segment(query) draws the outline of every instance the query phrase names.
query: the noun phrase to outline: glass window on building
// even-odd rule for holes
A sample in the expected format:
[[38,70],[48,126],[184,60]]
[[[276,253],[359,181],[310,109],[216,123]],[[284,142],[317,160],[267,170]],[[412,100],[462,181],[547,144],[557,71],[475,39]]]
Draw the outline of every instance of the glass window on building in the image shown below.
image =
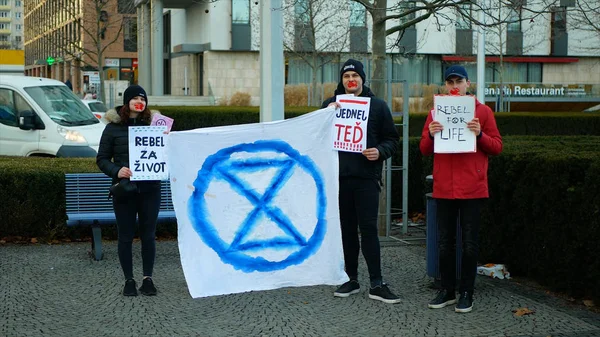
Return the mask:
[[460,29],[467,30],[472,29],[472,23],[470,19],[470,17],[472,14],[472,5],[470,4],[462,4],[460,5],[459,5],[456,11],[456,24],[455,22],[456,29]]
[[8,11],[0,11],[0,18],[9,18],[10,16],[10,12]]
[[[414,9],[416,5],[414,1],[410,0],[412,1],[403,1],[400,6],[400,12],[406,13],[410,10]],[[416,17],[416,12],[411,12],[409,14],[398,19],[398,23],[399,25],[403,25],[410,21],[415,19]]]
[[232,0],[232,24],[250,24],[250,0]]
[[355,27],[365,27],[366,25],[366,11],[365,7],[361,4],[357,2],[353,1],[350,1],[350,8],[351,12],[350,17],[350,26]]
[[0,0],[0,6],[8,6],[9,4],[9,0]]
[[510,31],[516,31],[520,32],[521,30],[521,9],[518,7],[511,6],[507,8],[509,12],[507,19],[507,30]]
[[22,5],[22,4],[21,0],[16,0],[15,2],[15,6],[17,7],[21,7]]
[[534,83],[541,83],[542,81],[542,63],[528,63],[527,74],[527,82]]
[[296,22],[302,24],[308,24],[310,20],[310,9],[308,0],[299,0],[295,3],[294,7]]
[[124,39],[123,41],[124,45],[123,47],[125,52],[137,52],[137,19],[134,17],[125,17],[123,21],[123,33]]
[[118,9],[118,13],[123,14],[136,14],[136,9],[134,3],[134,1],[128,0],[118,0],[118,5],[117,3]]

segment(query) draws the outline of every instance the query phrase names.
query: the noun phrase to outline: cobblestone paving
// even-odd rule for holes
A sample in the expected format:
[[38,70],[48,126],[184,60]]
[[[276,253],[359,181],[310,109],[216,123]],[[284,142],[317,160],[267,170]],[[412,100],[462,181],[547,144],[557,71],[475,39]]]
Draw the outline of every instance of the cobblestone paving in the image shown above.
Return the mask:
[[[427,303],[436,293],[429,287],[431,280],[425,274],[425,248],[387,242],[382,247],[384,279],[404,299],[400,304],[392,305],[370,300],[364,285],[360,294],[344,299],[332,297],[332,286],[319,286],[281,289],[196,299],[189,297],[180,262],[176,241],[162,241],[157,243],[157,257],[154,280],[160,293],[154,297],[122,297],[123,280],[116,252],[116,242],[104,241],[105,257],[101,262],[93,261],[88,255],[89,243],[75,243],[56,245],[0,245],[0,336],[12,337],[27,336],[309,336],[498,336],[573,337],[600,336],[600,315],[506,280],[495,280],[478,276],[474,312],[458,315],[451,307],[435,310],[427,309]],[[134,270],[139,285],[141,274],[140,243],[134,243]],[[512,310],[525,307],[536,311],[533,315],[514,317]],[[366,267],[361,258],[361,284],[368,285]]]

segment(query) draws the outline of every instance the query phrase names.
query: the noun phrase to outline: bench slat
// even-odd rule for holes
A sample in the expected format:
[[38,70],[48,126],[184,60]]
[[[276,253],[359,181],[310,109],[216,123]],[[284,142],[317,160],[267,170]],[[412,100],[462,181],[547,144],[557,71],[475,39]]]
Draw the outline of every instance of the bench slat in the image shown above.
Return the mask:
[[[108,190],[112,183],[112,179],[101,173],[82,173],[78,174],[65,174],[66,208],[68,226],[114,224],[115,220],[112,201],[108,199]],[[161,181],[161,199],[159,215],[159,220],[175,220],[175,215],[169,181]]]

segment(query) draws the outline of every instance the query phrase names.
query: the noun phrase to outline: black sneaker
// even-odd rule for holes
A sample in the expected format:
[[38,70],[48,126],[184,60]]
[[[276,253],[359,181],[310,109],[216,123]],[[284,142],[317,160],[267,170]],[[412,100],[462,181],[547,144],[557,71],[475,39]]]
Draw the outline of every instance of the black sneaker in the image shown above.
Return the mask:
[[434,309],[438,309],[456,303],[456,296],[454,290],[440,289],[442,290],[439,290],[436,296],[433,300],[429,302],[428,307]]
[[126,296],[137,296],[138,294],[136,288],[136,284],[135,280],[131,279],[127,279],[129,280],[126,280],[125,285],[123,291],[123,295]]
[[143,281],[142,285],[139,289],[142,295],[149,296],[153,296],[157,294],[157,290],[153,283],[152,279],[148,277],[149,278],[144,278]]
[[335,290],[334,295],[336,297],[348,297],[353,294],[356,294],[360,292],[360,286],[357,280],[351,280],[343,284]]
[[473,294],[467,291],[463,291],[460,295],[458,302],[458,303],[455,308],[455,312],[462,313],[466,313],[472,311],[473,305]]
[[391,292],[386,284],[382,284],[382,285],[374,287],[375,288],[370,288],[369,293],[369,298],[381,301],[385,303],[392,304],[398,303],[401,301],[399,297]]

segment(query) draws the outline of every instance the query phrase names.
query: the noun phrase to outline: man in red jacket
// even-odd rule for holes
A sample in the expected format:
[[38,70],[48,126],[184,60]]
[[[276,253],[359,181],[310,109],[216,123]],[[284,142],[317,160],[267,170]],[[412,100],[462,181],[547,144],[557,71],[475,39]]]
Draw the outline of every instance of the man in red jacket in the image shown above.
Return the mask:
[[[479,248],[480,208],[484,199],[489,197],[487,177],[489,155],[498,155],[502,150],[502,140],[492,110],[487,106],[476,100],[475,116],[467,125],[468,129],[476,134],[476,152],[470,153],[434,154],[433,185],[433,196],[437,203],[437,217],[439,236],[439,262],[442,287],[435,298],[428,303],[429,308],[437,309],[456,303],[456,234],[456,221],[459,216],[463,244],[459,293],[460,297],[455,307],[456,312],[464,313],[472,311],[474,286]],[[465,68],[459,65],[455,65],[448,68],[445,73],[445,85],[448,91],[458,90],[460,95],[466,95],[470,82]],[[433,113],[429,113],[423,129],[420,144],[420,149],[423,155],[432,155],[434,150],[434,135],[443,129],[442,123],[432,119]]]

